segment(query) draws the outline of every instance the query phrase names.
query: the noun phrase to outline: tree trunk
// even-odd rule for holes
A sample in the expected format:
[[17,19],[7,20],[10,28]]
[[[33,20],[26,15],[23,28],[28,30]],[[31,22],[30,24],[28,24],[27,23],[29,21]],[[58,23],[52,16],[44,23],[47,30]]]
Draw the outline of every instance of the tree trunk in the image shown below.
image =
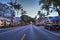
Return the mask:
[[58,8],[56,9],[60,17],[60,10]]
[[49,8],[47,11],[47,15],[49,15]]
[[11,24],[13,27],[13,14],[11,20]]
[[60,17],[60,12],[59,15]]
[[60,17],[60,12],[58,12],[58,13]]
[[17,17],[18,15],[18,9],[17,11]]

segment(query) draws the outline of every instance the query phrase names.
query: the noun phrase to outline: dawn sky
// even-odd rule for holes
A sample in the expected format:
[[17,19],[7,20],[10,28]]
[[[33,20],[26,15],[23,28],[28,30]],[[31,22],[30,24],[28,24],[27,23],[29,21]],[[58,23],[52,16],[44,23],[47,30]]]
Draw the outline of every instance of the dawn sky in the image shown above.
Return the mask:
[[[41,10],[40,9],[38,1],[39,3],[39,0],[19,0],[18,2],[22,5],[24,10],[27,11],[27,15],[28,15],[32,17],[35,17],[33,16],[37,15],[37,11]],[[53,14],[52,12],[50,16],[57,16],[58,15],[57,12],[53,12]],[[9,2],[9,0],[0,0],[0,2],[5,3]],[[19,16],[20,16],[20,14],[18,15]],[[17,16],[17,15],[16,15],[16,16]]]

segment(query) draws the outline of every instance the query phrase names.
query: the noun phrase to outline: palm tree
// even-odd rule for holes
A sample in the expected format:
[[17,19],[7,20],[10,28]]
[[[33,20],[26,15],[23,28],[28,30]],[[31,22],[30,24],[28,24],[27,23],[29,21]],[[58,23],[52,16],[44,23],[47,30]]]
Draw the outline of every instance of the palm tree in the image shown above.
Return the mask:
[[[18,11],[22,8],[21,4],[17,4],[16,0],[15,0],[14,4],[12,1],[9,3],[7,3],[11,6],[9,7],[13,9],[16,10],[18,16]],[[13,15],[12,13],[12,17],[11,20],[13,24]]]
[[29,18],[25,17],[27,15],[25,15],[26,13],[27,12],[22,9],[21,10],[21,18],[23,21],[28,19]]
[[41,10],[40,12],[39,10],[37,15],[39,15],[39,21],[41,21],[45,16],[45,14],[41,13]]
[[23,10],[23,7],[21,10],[21,16],[26,14],[26,11]]
[[49,15],[49,9],[51,5],[51,0],[40,0],[39,3],[39,5],[43,4],[42,7],[43,10],[44,8],[47,12],[47,15]]
[[[55,8],[59,15],[60,17],[60,0],[52,0],[54,8]],[[59,5],[59,9],[58,7]]]
[[21,17],[24,13],[22,12],[25,10],[21,9]]
[[[43,10],[44,8],[47,12],[48,15],[49,13],[49,8],[55,9],[58,13],[60,17],[60,11],[58,7],[59,6],[60,8],[60,0],[40,0],[39,3],[39,5],[43,4],[42,7]],[[53,7],[49,7],[52,5],[53,3]]]
[[42,11],[38,11],[38,14],[36,14],[40,16],[41,17],[46,15],[40,12]]
[[12,0],[9,4],[10,4],[12,8],[14,8],[17,12],[17,16],[19,11],[22,7],[21,4],[17,4],[16,0],[13,4]]

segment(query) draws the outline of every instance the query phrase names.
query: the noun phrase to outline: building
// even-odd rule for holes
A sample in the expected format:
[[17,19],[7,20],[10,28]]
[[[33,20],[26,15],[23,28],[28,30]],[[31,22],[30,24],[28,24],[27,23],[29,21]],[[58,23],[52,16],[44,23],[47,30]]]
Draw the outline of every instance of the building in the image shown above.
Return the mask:
[[51,18],[52,22],[55,24],[59,24],[60,26],[60,16],[56,16],[56,17]]
[[2,17],[0,17],[0,27],[3,26],[9,26],[11,21],[9,19]]
[[11,9],[8,5],[0,3],[0,26],[2,26],[6,25],[6,26],[11,24],[13,19],[15,18],[15,14],[14,10]]
[[53,17],[46,17],[41,20],[40,23],[51,23],[56,24],[60,24],[60,16],[57,16]]
[[15,21],[14,19],[16,25],[21,25],[22,20],[21,17],[15,17]]

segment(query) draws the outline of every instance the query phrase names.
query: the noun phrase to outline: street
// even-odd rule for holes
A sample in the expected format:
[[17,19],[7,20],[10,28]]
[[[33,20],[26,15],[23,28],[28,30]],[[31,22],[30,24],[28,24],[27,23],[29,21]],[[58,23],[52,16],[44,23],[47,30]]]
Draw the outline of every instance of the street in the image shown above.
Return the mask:
[[[0,40],[60,40],[60,38],[46,31],[45,30],[44,28],[35,26],[33,25],[28,25],[21,27],[12,28],[8,29],[10,28],[2,29],[0,31]],[[4,30],[5,30],[5,31],[4,32]]]

